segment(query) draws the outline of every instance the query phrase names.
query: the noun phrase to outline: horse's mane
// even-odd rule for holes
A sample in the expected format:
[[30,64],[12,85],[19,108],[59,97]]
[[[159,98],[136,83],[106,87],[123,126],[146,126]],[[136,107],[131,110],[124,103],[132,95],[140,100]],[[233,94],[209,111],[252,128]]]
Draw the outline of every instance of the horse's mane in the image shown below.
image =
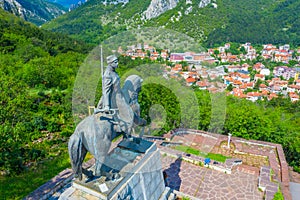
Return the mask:
[[137,95],[139,92],[141,88],[141,85],[143,80],[140,76],[136,75],[129,75],[131,76],[127,77],[124,83],[122,90],[123,93],[125,98],[129,104],[132,101],[135,96],[133,95]]

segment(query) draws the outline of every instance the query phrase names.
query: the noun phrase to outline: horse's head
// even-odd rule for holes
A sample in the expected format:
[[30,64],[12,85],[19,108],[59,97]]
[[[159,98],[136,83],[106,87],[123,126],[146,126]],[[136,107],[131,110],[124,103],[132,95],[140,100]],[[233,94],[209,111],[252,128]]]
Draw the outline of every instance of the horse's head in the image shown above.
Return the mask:
[[134,103],[132,102],[137,102],[137,98],[140,91],[141,91],[141,87],[143,80],[140,76],[136,75],[130,75],[130,76],[126,78],[124,85],[122,89],[122,91],[125,97],[127,102],[130,104]]

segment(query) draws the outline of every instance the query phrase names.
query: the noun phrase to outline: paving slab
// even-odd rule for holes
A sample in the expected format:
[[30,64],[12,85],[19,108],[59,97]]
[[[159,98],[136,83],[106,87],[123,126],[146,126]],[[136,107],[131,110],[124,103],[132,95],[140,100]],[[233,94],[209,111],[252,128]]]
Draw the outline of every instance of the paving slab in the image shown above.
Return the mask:
[[174,158],[167,156],[162,156],[163,169],[167,175],[166,182],[169,187],[185,194],[201,199],[209,199],[220,200],[224,199],[251,200],[263,199],[263,193],[258,190],[257,184],[258,176],[254,174],[243,173],[239,171],[235,171],[231,174],[227,174],[210,169],[205,167],[201,167],[197,165],[183,161],[179,158]]

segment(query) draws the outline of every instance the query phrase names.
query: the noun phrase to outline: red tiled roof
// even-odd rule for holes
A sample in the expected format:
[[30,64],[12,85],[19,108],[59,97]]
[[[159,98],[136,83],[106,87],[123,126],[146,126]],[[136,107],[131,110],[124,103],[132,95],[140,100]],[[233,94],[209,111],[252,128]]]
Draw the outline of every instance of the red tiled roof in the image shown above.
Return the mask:
[[255,74],[255,77],[262,78],[266,77],[262,74]]
[[209,85],[204,81],[200,81],[196,83],[198,84],[197,85],[200,87],[207,87]]
[[247,87],[253,87],[254,86],[254,82],[249,82],[248,84],[247,82]]
[[189,77],[185,80],[187,81],[185,82],[192,83],[196,82],[196,79],[191,77]]
[[242,82],[238,80],[234,80],[233,84],[238,85],[242,85]]
[[247,95],[248,96],[258,97],[261,96],[261,93],[255,92],[248,92]]
[[247,84],[243,84],[245,85],[242,85],[238,88],[242,89],[246,89],[247,88]]
[[278,98],[277,94],[275,93],[271,93],[268,98],[269,98],[269,100],[273,99],[274,98]]
[[264,84],[260,84],[260,86],[258,87],[262,88],[266,88],[268,87]]
[[296,94],[296,93],[290,92],[292,93],[289,93],[290,98],[292,98],[299,99],[299,95]]
[[290,85],[287,87],[296,89],[300,90],[300,85]]

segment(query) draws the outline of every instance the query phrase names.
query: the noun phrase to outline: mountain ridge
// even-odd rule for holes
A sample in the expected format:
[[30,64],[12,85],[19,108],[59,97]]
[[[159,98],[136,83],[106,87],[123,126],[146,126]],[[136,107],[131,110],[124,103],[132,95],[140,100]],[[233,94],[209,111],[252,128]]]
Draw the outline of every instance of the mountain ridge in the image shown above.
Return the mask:
[[[81,39],[87,42],[96,44],[114,34],[121,31],[142,26],[155,27],[163,27],[181,32],[195,38],[206,46],[212,46],[226,42],[237,42],[242,43],[246,42],[257,43],[272,43],[276,44],[289,43],[296,45],[300,45],[300,36],[296,33],[300,32],[300,13],[296,11],[300,9],[300,2],[294,0],[288,1],[264,0],[266,1],[252,0],[247,1],[239,0],[234,1],[228,0],[148,0],[144,1],[138,0],[130,0],[127,4],[117,3],[104,5],[104,0],[90,0],[77,9],[46,24],[43,27],[50,30],[69,34],[76,38]],[[145,12],[152,9],[153,13],[145,16]],[[156,12],[154,6],[158,6]]]
[[27,21],[31,22],[39,26],[40,25],[65,13],[66,9],[61,6],[61,5],[41,0],[1,0],[0,3],[0,7],[5,10],[17,16],[22,18]]

